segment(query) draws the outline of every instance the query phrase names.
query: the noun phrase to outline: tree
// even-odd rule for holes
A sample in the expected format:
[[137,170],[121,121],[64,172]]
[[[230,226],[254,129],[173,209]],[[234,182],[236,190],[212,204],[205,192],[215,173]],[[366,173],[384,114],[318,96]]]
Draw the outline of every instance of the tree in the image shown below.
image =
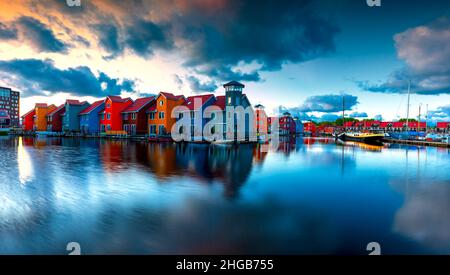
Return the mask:
[[[399,122],[406,122],[407,119],[406,118],[403,118],[399,119]],[[409,118],[409,122],[417,122],[417,120],[413,118]]]
[[[343,125],[342,118],[338,118],[335,122],[335,125],[340,126],[342,126]],[[346,117],[345,120],[345,122],[349,122],[349,121],[353,122],[355,121],[359,121],[359,120],[354,118]]]

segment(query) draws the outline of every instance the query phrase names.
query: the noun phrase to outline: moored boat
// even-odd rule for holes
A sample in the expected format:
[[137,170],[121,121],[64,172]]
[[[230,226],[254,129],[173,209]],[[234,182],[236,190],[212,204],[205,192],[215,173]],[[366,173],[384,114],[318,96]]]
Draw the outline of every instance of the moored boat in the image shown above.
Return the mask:
[[381,143],[384,137],[384,134],[364,133],[342,133],[336,137],[344,141],[353,141],[366,143],[371,144],[377,144]]

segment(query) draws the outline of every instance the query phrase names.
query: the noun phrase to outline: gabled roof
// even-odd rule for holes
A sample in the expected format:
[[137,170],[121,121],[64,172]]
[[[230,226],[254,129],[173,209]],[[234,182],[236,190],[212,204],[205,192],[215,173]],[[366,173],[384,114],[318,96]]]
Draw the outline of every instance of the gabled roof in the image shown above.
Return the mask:
[[223,87],[232,86],[238,86],[243,88],[246,86],[236,81],[231,81],[223,85]]
[[35,109],[34,108],[22,116],[20,117],[24,118],[25,117],[33,114],[34,116],[35,112]]
[[224,96],[217,96],[216,99],[216,101],[214,105],[222,109],[223,110],[225,110],[226,102],[226,97]]
[[37,108],[47,108],[48,107],[46,103],[36,103],[35,106]]
[[123,98],[119,96],[108,96],[105,100],[105,102],[108,98],[111,99],[112,102],[122,103],[128,101],[132,99],[130,98]]
[[205,94],[207,95],[202,95],[192,96],[188,97],[182,106],[188,107],[190,111],[191,110],[194,110],[195,105],[194,107],[196,101],[200,101],[201,102],[201,106],[199,106],[200,108],[206,103],[213,98],[214,98],[214,95],[212,94]]
[[184,98],[184,96],[182,95],[173,95],[172,93],[164,92],[160,92],[160,95],[163,95],[166,99],[171,100],[178,100],[182,98]]
[[47,116],[52,116],[58,112],[65,108],[65,105],[63,104],[61,105],[52,111],[47,114]]
[[143,108],[147,106],[152,103],[155,99],[155,97],[153,96],[151,97],[139,98],[121,112],[124,113],[131,113],[138,112]]
[[152,104],[146,112],[146,113],[155,112],[157,108],[156,105],[157,104]]
[[92,104],[88,107],[80,112],[79,115],[83,115],[88,114],[98,107],[99,106],[104,103],[104,100],[101,100],[97,101]]

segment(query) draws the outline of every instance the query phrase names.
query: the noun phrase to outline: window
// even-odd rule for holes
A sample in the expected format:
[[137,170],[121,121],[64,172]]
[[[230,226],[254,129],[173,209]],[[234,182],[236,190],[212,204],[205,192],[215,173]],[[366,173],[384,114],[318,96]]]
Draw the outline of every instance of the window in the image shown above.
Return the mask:
[[125,120],[128,120],[128,113],[125,113],[123,116],[124,121]]
[[161,135],[165,134],[165,129],[164,125],[159,125],[158,134]]
[[164,119],[164,112],[159,112],[159,119]]
[[179,113],[179,119],[182,119],[183,117],[183,113]]
[[108,101],[107,106],[108,109],[109,107],[110,109],[111,105]]
[[150,112],[149,114],[149,118],[150,120],[154,120],[155,118],[155,112]]
[[231,104],[231,97],[228,97],[228,104]]
[[108,124],[106,128],[109,132],[111,129],[111,125]]
[[101,118],[103,120],[105,120],[105,115],[106,114],[102,113]]
[[111,114],[109,113],[107,113],[107,120],[110,120],[111,118]]
[[164,105],[164,101],[162,100],[160,100],[159,104],[160,102],[160,106],[163,106]]
[[132,113],[132,120],[136,120],[136,113]]
[[156,125],[150,125],[149,132],[151,134],[156,134]]
[[105,132],[105,125],[101,125],[101,131],[104,132]]

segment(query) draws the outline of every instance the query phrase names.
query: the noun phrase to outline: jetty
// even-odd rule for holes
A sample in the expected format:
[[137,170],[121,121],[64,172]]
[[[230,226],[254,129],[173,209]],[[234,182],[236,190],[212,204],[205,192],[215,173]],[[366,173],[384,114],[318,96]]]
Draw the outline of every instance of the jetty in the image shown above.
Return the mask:
[[384,142],[389,143],[404,144],[408,145],[423,146],[430,146],[439,147],[450,148],[450,143],[442,142],[431,141],[419,140],[403,140],[386,138],[385,137]]

